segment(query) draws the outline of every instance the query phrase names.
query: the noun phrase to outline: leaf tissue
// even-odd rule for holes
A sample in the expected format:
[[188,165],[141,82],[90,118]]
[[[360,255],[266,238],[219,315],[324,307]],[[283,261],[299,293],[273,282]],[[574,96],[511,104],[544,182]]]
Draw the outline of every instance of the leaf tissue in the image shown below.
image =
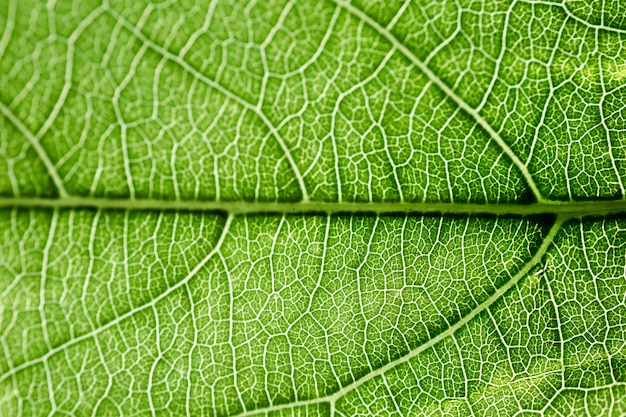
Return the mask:
[[622,0],[183,0],[3,0],[0,4],[0,416],[436,416],[626,416],[626,2]]

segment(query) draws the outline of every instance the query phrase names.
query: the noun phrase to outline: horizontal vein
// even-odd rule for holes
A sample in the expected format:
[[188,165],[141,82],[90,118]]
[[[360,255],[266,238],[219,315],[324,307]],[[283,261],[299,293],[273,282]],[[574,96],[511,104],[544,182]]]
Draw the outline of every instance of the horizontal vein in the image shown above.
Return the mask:
[[452,100],[462,109],[472,117],[490,136],[500,147],[513,163],[520,171],[536,199],[540,202],[545,201],[527,167],[513,151],[499,134],[481,115],[477,110],[472,107],[459,96],[445,83],[423,62],[408,48],[401,42],[388,30],[355,6],[343,0],[334,0],[337,5],[364,22],[375,30],[395,47],[417,67]]
[[202,212],[220,211],[233,214],[276,213],[286,214],[293,213],[414,213],[511,215],[516,216],[541,215],[559,215],[566,218],[602,216],[626,213],[626,200],[593,201],[583,202],[558,202],[554,201],[529,204],[502,203],[414,202],[274,202],[183,201],[150,199],[113,199],[90,197],[45,198],[33,197],[0,197],[0,208],[23,208],[68,209],[93,208],[103,210],[132,210]]
[[382,375],[397,366],[406,363],[424,351],[434,346],[468,324],[476,316],[485,311],[511,289],[539,263],[566,219],[562,217],[557,217],[556,221],[547,234],[542,243],[530,260],[505,284],[499,288],[486,300],[468,314],[441,333],[397,359],[390,362],[383,366],[372,371],[334,393],[323,397],[272,406],[260,409],[252,410],[237,415],[237,417],[243,417],[285,409],[321,403],[334,403],[347,393],[359,387],[378,376]]

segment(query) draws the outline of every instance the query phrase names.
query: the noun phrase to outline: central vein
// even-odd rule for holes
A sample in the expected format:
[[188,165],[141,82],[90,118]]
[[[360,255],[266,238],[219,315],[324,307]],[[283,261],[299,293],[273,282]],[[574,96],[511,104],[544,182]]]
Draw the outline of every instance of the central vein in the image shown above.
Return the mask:
[[112,199],[87,197],[47,198],[22,198],[0,197],[0,208],[23,208],[68,209],[93,208],[103,210],[149,210],[160,211],[164,210],[198,212],[220,211],[232,214],[263,213],[373,213],[381,214],[408,213],[425,214],[429,213],[444,214],[482,214],[519,216],[540,215],[558,215],[563,218],[602,216],[626,213],[626,200],[575,202],[549,202],[530,204],[500,203],[411,202],[269,202],[221,201],[186,201],[147,199]]

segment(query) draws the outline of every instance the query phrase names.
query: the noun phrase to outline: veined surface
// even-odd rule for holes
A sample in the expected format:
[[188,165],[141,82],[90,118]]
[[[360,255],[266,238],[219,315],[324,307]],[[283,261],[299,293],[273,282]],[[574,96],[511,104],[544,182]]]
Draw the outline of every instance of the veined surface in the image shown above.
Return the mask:
[[626,4],[621,0],[224,1],[5,1],[0,6],[0,415],[457,415],[461,416],[626,415],[626,203]]

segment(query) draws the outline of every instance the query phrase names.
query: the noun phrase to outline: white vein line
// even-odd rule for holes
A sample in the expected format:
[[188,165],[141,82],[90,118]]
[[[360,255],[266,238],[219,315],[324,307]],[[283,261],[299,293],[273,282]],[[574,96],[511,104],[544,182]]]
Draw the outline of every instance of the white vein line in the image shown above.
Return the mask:
[[0,376],[0,384],[8,378],[21,371],[37,364],[45,362],[51,357],[60,352],[78,343],[95,337],[106,330],[115,326],[139,312],[152,307],[175,291],[188,283],[206,264],[220,249],[227,235],[233,219],[232,215],[227,218],[220,237],[216,245],[185,277],[150,301],[121,315],[107,323],[91,331],[59,345],[38,358],[25,362]]
[[446,84],[424,63],[392,34],[378,23],[356,7],[342,0],[333,0],[339,7],[343,8],[353,15],[366,23],[391,43],[391,45],[399,50],[435,84],[451,99],[462,109],[472,117],[491,137],[519,170],[526,181],[533,194],[538,202],[544,202],[545,200],[538,188],[527,167],[513,151],[495,129],[481,116],[479,112],[468,104],[459,96]]
[[[595,273],[590,259],[593,255],[593,250],[590,250],[587,244],[588,239],[590,239],[589,233],[585,234],[585,225],[582,221],[578,223],[580,235],[581,248],[584,254],[583,258],[586,269],[592,279],[595,300],[597,300],[602,306],[605,311],[602,315],[604,320],[604,334],[601,334],[598,330],[598,334],[604,341],[608,341],[612,338],[609,334],[611,327],[612,327],[608,317],[610,313],[606,308],[603,302],[604,295],[601,295],[602,290],[598,288],[598,283],[602,278],[602,274]],[[609,365],[612,382],[616,384],[615,373],[611,363],[611,359],[612,357],[610,349],[608,349],[606,343],[602,344],[606,356],[609,360]]]
[[59,212],[58,208],[52,211],[52,217],[49,231],[46,243],[43,250],[41,270],[39,302],[38,309],[40,317],[42,330],[43,339],[47,349],[52,349],[52,345],[50,341],[48,330],[48,323],[45,311],[46,294],[45,292],[47,283],[48,273],[51,261],[50,254],[55,241],[55,235],[57,231]]
[[[140,62],[143,58],[149,46],[144,44],[132,59],[130,67],[128,71],[120,83],[115,88],[111,102],[120,130],[120,141],[124,171],[130,199],[135,199],[135,189],[131,166],[131,159],[129,154],[128,131],[128,127],[124,119],[120,104],[120,97],[123,92],[131,81],[136,77],[137,68],[140,66]],[[178,192],[177,182],[174,181],[176,196],[178,196]],[[172,156],[176,154],[176,148],[173,149]]]
[[39,140],[46,134],[58,116],[65,103],[70,90],[72,86],[73,68],[74,64],[75,46],[77,40],[82,34],[103,12],[102,7],[98,7],[91,12],[86,18],[81,20],[79,24],[69,37],[67,43],[66,61],[63,87],[56,101],[52,110],[36,134],[36,138]]
[[568,17],[584,26],[597,30],[605,31],[620,34],[626,34],[626,29],[617,28],[610,26],[605,26],[594,24],[574,14],[569,8],[566,3],[561,3],[561,4],[549,2],[546,4],[554,6],[559,7],[565,12]]
[[[565,338],[562,329],[562,324],[561,313],[559,308],[559,304],[552,288],[551,280],[548,276],[546,271],[548,267],[547,264],[542,269],[541,273],[542,275],[541,279],[545,280],[545,284],[547,288],[550,298],[550,302],[553,306],[555,319],[557,323],[558,337],[559,355],[560,353],[559,362],[563,371],[560,376],[561,384],[558,391],[562,390],[566,387],[565,376],[565,372],[566,367],[565,360]],[[560,252],[557,246],[557,252],[560,253]]]
[[199,332],[197,326],[197,320],[195,312],[196,307],[189,286],[185,283],[185,291],[189,301],[190,309],[190,319],[192,323],[193,331],[193,340],[188,355],[186,379],[187,387],[186,386],[185,405],[185,411],[187,416],[192,416],[190,403],[191,399],[192,383],[193,376],[192,374],[195,370],[193,364],[193,359],[194,351],[198,343],[197,341]]
[[237,417],[241,417],[298,407],[321,403],[329,403],[333,405],[344,395],[373,379],[384,374],[395,367],[405,363],[447,338],[453,336],[457,331],[465,326],[478,315],[489,308],[531,271],[539,263],[556,236],[566,218],[557,217],[554,224],[533,256],[509,281],[499,288],[486,300],[465,316],[441,333],[403,356],[369,373],[333,394],[318,398],[277,405],[238,414]]
[[397,11],[394,16],[389,22],[386,27],[387,30],[392,30],[400,19],[401,19],[409,5],[412,4],[412,0],[405,0],[403,4],[401,6]]
[[64,186],[59,174],[44,148],[43,148],[38,140],[35,136],[3,102],[0,102],[0,110],[9,121],[15,125],[20,132],[24,135],[43,163],[61,198],[67,198],[69,195]]
[[505,20],[502,28],[500,52],[497,58],[493,75],[481,101],[476,108],[476,112],[480,112],[486,104],[489,98],[490,97],[499,75],[503,59],[507,51],[507,38],[510,25],[510,18],[514,8],[517,4],[517,0],[513,0],[506,11],[505,16]]
[[60,199],[33,197],[10,198],[0,196],[0,208],[53,209],[57,208],[70,209],[93,208],[103,210],[111,210],[203,212],[225,212],[231,214],[271,213],[275,214],[290,213],[338,213],[358,215],[364,213],[409,213],[424,214],[428,213],[447,214],[487,214],[509,216],[556,215],[571,217],[596,217],[626,213],[626,199],[617,200],[569,202],[550,201],[543,203],[525,204],[506,203],[500,204],[433,202],[307,202],[254,202],[202,201],[184,201],[149,199],[139,199],[131,201],[123,199],[111,199],[91,197],[71,197]]
[[[47,154],[39,142],[48,131],[56,119],[66,101],[67,97],[72,86],[73,63],[75,43],[85,29],[95,21],[103,12],[100,7],[91,12],[85,19],[83,19],[69,37],[67,42],[66,63],[65,68],[64,83],[51,112],[35,134],[26,129],[33,137],[33,139],[28,138],[31,143],[35,149],[39,157],[43,160],[45,155],[48,160]],[[59,183],[55,183],[60,195],[68,195],[62,186],[62,182],[59,177]],[[44,160],[47,170],[51,172],[57,173],[56,169],[50,161],[52,168]],[[4,38],[0,42],[0,55],[1,57],[5,47]],[[17,125],[18,118],[15,115],[13,119],[3,111],[10,120]],[[9,13],[12,13],[11,2],[9,5]],[[19,129],[28,137],[28,135],[18,126]],[[35,141],[41,150],[34,146]],[[11,30],[13,22],[10,22]]]
[[15,0],[9,0],[7,4],[7,11],[6,16],[5,27],[1,37],[0,38],[0,58],[2,58],[4,54],[8,48],[7,48],[15,27],[15,18],[16,14],[17,4]]
[[597,31],[601,31],[612,32],[618,34],[626,34],[626,29],[624,29],[608,26],[604,26],[591,23],[576,15],[568,8],[567,3],[563,0],[560,2],[555,1],[539,0],[519,0],[522,2],[531,5],[542,5],[555,7],[563,10],[566,16],[576,22],[581,24],[586,27],[590,28]]
[[525,164],[529,164],[533,157],[535,149],[540,136],[541,129],[546,125],[546,120],[549,109],[554,100],[556,91],[559,87],[555,87],[553,82],[552,71],[553,63],[560,45],[567,21],[565,20],[558,31],[554,46],[547,63],[545,65],[548,85],[549,87],[549,92],[544,104],[539,120],[534,129],[532,140]]
[[499,288],[486,300],[465,316],[443,332],[418,347],[404,356],[391,362],[347,386],[331,396],[335,400],[353,389],[399,365],[407,362],[422,352],[434,346],[441,341],[452,335],[479,314],[487,309],[498,300],[510,289],[516,285],[522,278],[528,274],[533,267],[539,263],[551,244],[556,234],[560,229],[564,219],[558,218],[551,228],[533,257],[505,284]]
[[263,74],[258,100],[256,106],[260,110],[266,98],[267,85],[271,74],[268,63],[267,56],[267,48],[280,30],[282,28],[287,17],[291,12],[296,3],[294,0],[290,0],[283,8],[277,20],[261,44],[259,49],[264,73]]
[[[339,153],[335,133],[337,122],[337,116],[342,117],[350,125],[350,120],[339,110],[345,98],[350,96],[355,92],[363,89],[379,75],[386,66],[396,51],[393,47],[382,59],[369,76],[353,85],[345,91],[340,93],[334,105],[334,110],[331,116],[330,138],[334,156],[334,164],[335,178],[337,182],[338,201],[343,202],[343,197],[340,161],[340,153]],[[373,124],[375,119],[371,118]]]
[[176,63],[186,71],[210,87],[218,91],[229,99],[233,100],[246,109],[254,113],[266,126],[281,148],[293,172],[301,190],[302,196],[302,201],[309,201],[308,193],[304,181],[304,179],[290,151],[276,127],[258,107],[248,102],[217,82],[207,77],[201,73],[179,56],[175,55],[149,39],[138,29],[112,9],[108,7],[107,12],[136,37],[150,48],[164,57],[169,60]]
[[[49,232],[46,244],[43,251],[40,285],[40,296],[38,309],[40,317],[43,339],[48,350],[52,349],[52,345],[50,341],[48,329],[48,322],[45,311],[46,291],[46,284],[48,276],[48,270],[50,266],[50,259],[49,255],[54,244],[55,235],[57,230],[59,211],[54,209]],[[44,363],[45,376],[48,389],[48,394],[51,405],[51,409],[49,415],[53,415],[58,411],[54,391],[54,384],[52,380],[52,372],[48,363]]]
[[598,105],[602,127],[606,136],[611,164],[614,172],[615,172],[617,181],[621,192],[622,197],[626,197],[626,192],[622,178],[622,177],[616,163],[616,159],[614,156],[614,149],[615,147],[611,138],[611,133],[606,121],[604,110],[605,100],[608,95],[606,88],[606,83],[604,77],[604,70],[602,64],[602,56],[598,56],[598,62],[600,82],[602,90],[602,97]]
[[386,375],[382,375],[382,381],[383,385],[387,392],[387,393],[391,399],[393,405],[396,413],[400,416],[404,415],[401,410],[396,398],[396,396],[392,390],[385,376]]

